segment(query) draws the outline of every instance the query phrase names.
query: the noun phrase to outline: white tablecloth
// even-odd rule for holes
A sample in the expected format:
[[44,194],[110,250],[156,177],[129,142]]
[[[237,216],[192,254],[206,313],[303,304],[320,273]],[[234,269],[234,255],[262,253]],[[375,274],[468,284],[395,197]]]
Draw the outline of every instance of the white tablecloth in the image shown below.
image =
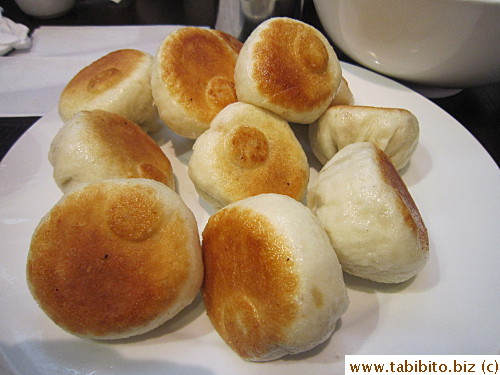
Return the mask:
[[32,36],[32,47],[28,50],[17,50],[8,56],[0,56],[0,117],[21,116],[43,116],[57,106],[59,96],[62,90],[72,77],[81,69],[102,56],[112,51],[124,48],[132,48],[144,51],[154,55],[163,39],[169,34],[182,26],[164,25],[146,26],[81,26],[77,27],[55,26],[42,27],[35,30]]

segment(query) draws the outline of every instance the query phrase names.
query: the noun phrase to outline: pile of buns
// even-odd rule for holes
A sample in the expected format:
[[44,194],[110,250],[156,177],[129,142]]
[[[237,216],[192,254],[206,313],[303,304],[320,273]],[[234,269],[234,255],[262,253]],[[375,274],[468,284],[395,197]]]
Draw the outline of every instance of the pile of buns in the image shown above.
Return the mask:
[[[407,165],[418,142],[419,126],[416,117],[405,109],[357,106],[332,47],[318,30],[298,20],[274,17],[258,26],[244,43],[220,31],[191,27],[182,28],[166,37],[154,57],[135,49],[111,52],[82,70],[70,81],[60,97],[59,111],[64,124],[52,142],[49,159],[54,168],[54,179],[65,195],[39,223],[32,238],[27,265],[27,281],[33,296],[45,313],[57,324],[72,334],[97,339],[120,338],[147,332],[179,313],[201,291],[209,319],[224,341],[245,360],[265,361],[308,350],[329,338],[349,303],[342,271],[381,283],[404,282],[417,274],[428,259],[428,234],[417,208],[397,170]],[[148,133],[165,125],[180,136],[195,140],[187,172],[200,197],[216,209],[199,237],[196,219],[177,191],[170,161]],[[308,126],[311,149],[323,166],[317,178],[311,182],[307,156],[289,124]]]

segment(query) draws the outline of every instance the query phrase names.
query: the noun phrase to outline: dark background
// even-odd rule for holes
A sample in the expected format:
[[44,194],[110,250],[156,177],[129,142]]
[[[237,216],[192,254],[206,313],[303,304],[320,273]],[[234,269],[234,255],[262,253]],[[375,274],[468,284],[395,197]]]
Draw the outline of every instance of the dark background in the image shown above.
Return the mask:
[[[0,5],[3,9],[3,15],[15,22],[24,24],[32,30],[42,25],[129,25],[152,24],[204,25],[214,27],[218,8],[218,0],[123,0],[118,5],[108,0],[78,0],[74,8],[64,16],[52,19],[39,19],[28,16],[21,11],[13,0],[1,0]],[[450,97],[431,100],[450,114],[468,129],[488,151],[499,166],[500,158],[499,136],[500,120],[500,82],[485,86],[465,89],[455,95]],[[0,118],[0,159],[4,156],[15,142],[39,117],[12,117],[8,118]],[[323,31],[316,13],[312,0],[304,0],[304,6],[302,20]],[[332,43],[340,60],[352,63],[354,62]]]

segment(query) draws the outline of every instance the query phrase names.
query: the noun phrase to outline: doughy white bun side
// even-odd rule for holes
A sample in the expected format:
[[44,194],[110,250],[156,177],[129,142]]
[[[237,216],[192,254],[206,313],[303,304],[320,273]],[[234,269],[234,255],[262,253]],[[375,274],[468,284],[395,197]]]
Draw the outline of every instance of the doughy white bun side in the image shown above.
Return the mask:
[[244,198],[263,193],[275,193],[284,194],[300,201],[305,197],[309,176],[309,167],[306,154],[289,125],[284,119],[267,110],[246,103],[238,102],[227,106],[214,118],[209,129],[196,140],[189,163],[188,173],[201,197],[217,209]]
[[309,126],[309,138],[313,152],[320,162],[324,164],[340,150],[347,145],[358,142],[371,142],[385,152],[398,171],[407,165],[418,144],[419,134],[419,124],[417,118],[409,111],[404,109],[346,105],[336,105],[331,107],[315,122]]
[[343,77],[342,76],[341,82],[335,95],[332,101],[330,106],[339,105],[354,105],[355,100],[352,92],[349,87],[347,80]]
[[290,122],[308,124],[316,120],[326,109],[331,103],[334,96],[337,92],[342,78],[341,66],[333,49],[321,32],[309,25],[297,20],[280,17],[276,17],[263,22],[254,30],[244,43],[236,63],[234,79],[238,100],[265,108],[281,116]]
[[161,126],[157,110],[154,104],[151,89],[151,78],[153,57],[145,52],[136,50],[126,49],[112,52],[95,61],[75,75],[63,91],[59,100],[59,113],[63,121],[69,121],[78,111],[99,109],[118,114],[139,125],[145,132],[152,132],[158,130]]
[[69,333],[85,338],[100,339],[119,339],[141,334],[156,328],[179,313],[182,309],[193,302],[201,287],[203,272],[201,249],[197,225],[194,215],[174,191],[161,183],[146,179],[115,179],[85,185],[62,198],[39,223],[32,237],[27,265],[27,280],[31,293],[44,312],[58,325]]
[[166,125],[176,133],[186,138],[195,139],[209,128],[211,120],[226,105],[237,101],[234,85],[234,69],[241,44],[238,40],[223,32],[195,27],[185,27],[168,35],[159,47],[154,61],[151,81],[152,93],[161,118]]
[[48,158],[54,169],[53,174],[54,180],[63,192],[69,192],[83,183],[95,182],[102,179],[123,178],[149,178],[162,182],[175,190],[175,181],[170,161],[153,139],[141,130],[137,125],[114,113],[98,110],[79,112],[64,124],[51,142]]
[[162,63],[155,64],[152,76],[151,84],[154,95],[154,99],[158,109],[160,118],[172,131],[181,136],[191,139],[195,139],[205,131],[210,126],[206,124],[201,124],[197,119],[192,117],[186,108],[176,102],[175,98],[171,97],[161,80],[158,66]]
[[208,315],[221,336],[242,358],[252,361],[267,361],[309,350],[329,338],[333,331],[337,321],[348,308],[349,300],[344,283],[342,270],[328,237],[315,216],[304,205],[289,197],[277,194],[263,194],[239,201],[226,207],[211,217],[204,231],[202,244],[206,271],[203,292]]
[[328,234],[344,270],[353,275],[383,283],[396,283],[405,281],[416,275],[428,260],[429,246],[427,231],[417,208],[406,187],[395,169],[382,151],[369,142],[352,144],[343,148],[324,166],[310,188],[308,194],[308,205],[319,219]]

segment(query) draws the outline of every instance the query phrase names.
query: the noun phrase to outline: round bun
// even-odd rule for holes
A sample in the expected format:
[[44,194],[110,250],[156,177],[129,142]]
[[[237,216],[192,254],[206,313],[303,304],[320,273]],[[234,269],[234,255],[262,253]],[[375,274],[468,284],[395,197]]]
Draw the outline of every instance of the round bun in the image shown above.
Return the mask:
[[203,271],[199,236],[196,222],[192,213],[173,190],[156,181],[144,179],[116,179],[89,184],[63,197],[41,221],[33,234],[27,262],[27,280],[31,293],[42,309],[58,326],[79,337],[98,339],[118,339],[140,334],[152,330],[174,316],[194,300],[201,286]]
[[266,361],[308,350],[330,337],[340,316],[346,311],[349,304],[340,264],[326,234],[313,214],[302,204],[284,195],[272,194],[263,194],[242,200],[226,207],[211,217],[203,232],[202,247],[205,273],[202,291],[207,313],[216,330],[228,345],[244,359],[254,361]]
[[353,275],[383,283],[394,283],[406,281],[417,274],[427,261],[429,252],[428,234],[425,225],[415,204],[403,181],[383,151],[370,142],[352,144],[339,151],[321,170],[316,180],[312,183],[308,193],[308,205],[317,216],[328,234],[344,270]]
[[291,122],[308,124],[316,120],[326,109],[330,104],[340,84],[342,76],[341,67],[332,47],[323,35],[316,29],[300,21],[288,18],[277,17],[269,19],[258,26],[252,33],[245,42],[238,58],[235,71],[235,83],[238,100],[265,108],[276,113]]
[[170,161],[153,139],[145,133],[135,124],[116,114],[99,110],[83,111],[77,114],[62,127],[53,139],[49,152],[49,160],[54,168],[53,174],[56,183],[63,192],[68,192],[83,183],[95,182],[102,179],[123,178],[147,178],[156,180],[165,184],[175,190],[175,181]]
[[154,64],[152,78],[152,91],[155,103],[158,108],[160,116],[164,123],[176,133],[184,137],[195,139],[209,127],[211,121],[219,111],[227,105],[237,100],[234,85],[234,69],[237,57],[242,44],[238,40],[223,32],[195,27],[185,27],[174,32],[166,37],[157,52]]
[[384,151],[397,169],[401,169],[407,165],[418,143],[419,135],[419,124],[417,119],[410,111],[403,109],[345,105],[337,105],[331,107],[322,115],[318,121],[310,125],[308,129],[312,151],[323,165],[340,150],[347,145],[358,142],[371,142]]
[[288,123],[278,116],[264,109],[248,104],[237,102],[227,106],[215,117],[209,129],[196,140],[188,169],[189,175],[201,197],[217,208],[247,197],[264,193],[277,193],[287,195],[298,200],[304,198],[309,178],[309,167],[306,155]]
[[153,57],[145,52],[131,49],[124,49],[112,52],[95,61],[80,71],[65,87],[59,99],[59,113],[63,121],[67,121],[81,110],[89,110],[100,109],[118,114],[139,125],[147,132],[157,130],[160,126],[157,109],[154,105],[151,90],[151,73]]

